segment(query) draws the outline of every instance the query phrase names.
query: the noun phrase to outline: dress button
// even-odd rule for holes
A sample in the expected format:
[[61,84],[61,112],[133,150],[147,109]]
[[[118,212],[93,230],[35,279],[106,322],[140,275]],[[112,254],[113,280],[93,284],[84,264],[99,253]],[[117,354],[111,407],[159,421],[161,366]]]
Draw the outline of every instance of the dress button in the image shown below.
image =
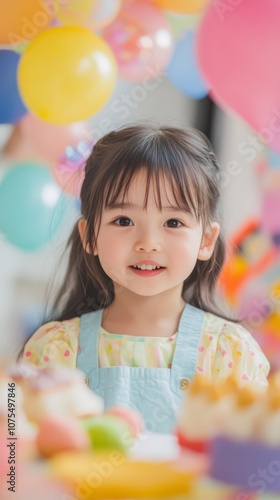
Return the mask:
[[83,379],[84,383],[87,385],[89,385],[89,378],[85,376]]
[[189,386],[190,382],[189,379],[185,378],[182,378],[180,381],[180,389],[183,391],[187,390]]

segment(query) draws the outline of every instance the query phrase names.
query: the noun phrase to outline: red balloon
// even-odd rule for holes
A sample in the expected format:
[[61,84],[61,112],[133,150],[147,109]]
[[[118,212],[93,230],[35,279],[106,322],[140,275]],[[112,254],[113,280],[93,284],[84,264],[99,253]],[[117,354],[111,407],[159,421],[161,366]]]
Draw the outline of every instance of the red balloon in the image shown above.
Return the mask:
[[280,31],[279,27],[280,11],[280,0],[238,0],[233,2],[216,1],[211,3],[202,20],[198,30],[197,42],[198,60],[205,79],[211,88],[211,93],[220,105],[227,109],[233,110],[239,115],[250,125],[269,143],[270,147],[280,152],[280,66],[279,62],[280,44]]

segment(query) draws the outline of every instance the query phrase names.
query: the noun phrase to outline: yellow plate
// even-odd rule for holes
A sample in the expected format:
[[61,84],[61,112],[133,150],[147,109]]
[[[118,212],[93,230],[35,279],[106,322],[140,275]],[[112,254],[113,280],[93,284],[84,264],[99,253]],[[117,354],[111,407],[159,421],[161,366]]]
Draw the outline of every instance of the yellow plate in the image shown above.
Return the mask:
[[150,498],[184,494],[188,493],[195,475],[193,470],[189,471],[177,466],[175,462],[166,461],[162,462],[151,462],[136,460],[130,460],[117,451],[111,451],[106,454],[88,453],[62,453],[57,455],[49,461],[52,475],[68,483],[73,489],[76,500],[135,498]]

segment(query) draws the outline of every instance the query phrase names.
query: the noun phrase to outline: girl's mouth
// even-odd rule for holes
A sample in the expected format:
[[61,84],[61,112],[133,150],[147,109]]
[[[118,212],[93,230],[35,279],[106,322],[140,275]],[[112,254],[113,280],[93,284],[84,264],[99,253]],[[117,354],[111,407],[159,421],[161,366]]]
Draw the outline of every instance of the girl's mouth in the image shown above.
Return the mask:
[[165,267],[161,267],[158,269],[146,270],[142,270],[139,268],[135,268],[132,266],[130,266],[130,267],[134,273],[140,276],[145,277],[151,277],[157,275],[161,273],[165,270]]

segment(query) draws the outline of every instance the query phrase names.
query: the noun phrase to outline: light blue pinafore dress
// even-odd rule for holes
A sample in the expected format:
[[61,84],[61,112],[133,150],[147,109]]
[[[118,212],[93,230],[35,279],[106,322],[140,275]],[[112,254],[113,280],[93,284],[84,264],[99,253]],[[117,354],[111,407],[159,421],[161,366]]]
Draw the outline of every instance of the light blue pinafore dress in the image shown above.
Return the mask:
[[77,368],[83,371],[90,388],[104,399],[105,409],[117,405],[127,406],[138,410],[143,416],[146,430],[153,432],[170,433],[174,431],[178,417],[182,400],[184,393],[195,373],[197,355],[204,319],[204,312],[188,304],[187,303],[181,315],[178,329],[174,354],[171,368],[163,368],[118,366],[99,368],[98,357],[99,332],[102,321],[103,309],[81,315],[79,338],[80,351],[77,355]]

